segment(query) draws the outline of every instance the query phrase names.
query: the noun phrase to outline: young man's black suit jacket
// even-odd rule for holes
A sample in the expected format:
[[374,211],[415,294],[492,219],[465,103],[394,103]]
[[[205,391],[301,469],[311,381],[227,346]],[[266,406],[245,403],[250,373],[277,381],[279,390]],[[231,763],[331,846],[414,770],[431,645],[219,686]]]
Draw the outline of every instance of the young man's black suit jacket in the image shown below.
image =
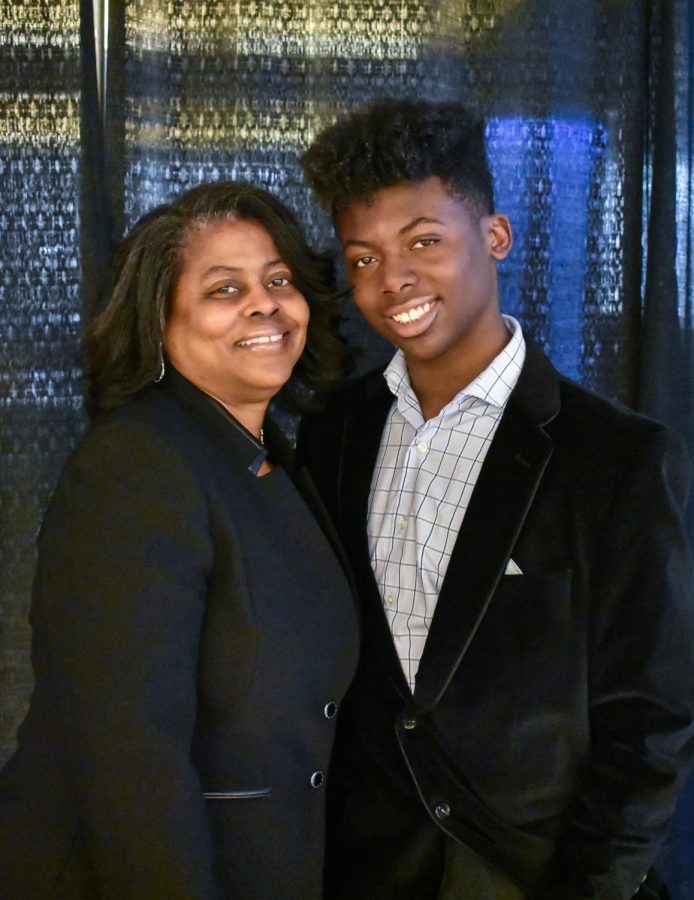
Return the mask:
[[[319,900],[322,894],[326,774],[334,736],[336,710],[357,664],[357,617],[348,583],[327,538],[281,466],[259,479],[253,472],[260,448],[213,401],[172,370],[161,383],[99,420],[70,460],[48,511],[41,533],[33,606],[35,690],[27,718],[20,729],[18,751],[0,775],[0,899],[5,900],[242,900]],[[310,504],[311,486],[297,475]]]
[[[559,375],[540,352],[531,347],[484,464],[446,572],[412,696],[403,677],[370,564],[366,530],[369,489],[385,418],[393,399],[379,371],[353,384],[302,431],[300,447],[348,551],[361,595],[363,643],[358,674],[343,707],[335,765],[328,894],[340,898],[483,900],[523,897],[627,899],[638,889],[657,851],[694,750],[694,605],[690,559],[681,520],[689,470],[680,445],[660,426],[594,395]],[[511,558],[523,574],[505,574]]]

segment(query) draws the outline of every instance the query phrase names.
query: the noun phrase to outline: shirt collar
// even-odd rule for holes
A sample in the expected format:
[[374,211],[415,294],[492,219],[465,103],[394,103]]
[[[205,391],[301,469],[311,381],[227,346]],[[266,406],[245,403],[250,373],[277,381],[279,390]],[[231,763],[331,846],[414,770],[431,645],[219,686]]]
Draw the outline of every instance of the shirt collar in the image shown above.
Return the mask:
[[[440,413],[460,404],[466,397],[475,397],[499,409],[504,408],[516,384],[524,362],[526,349],[521,327],[519,322],[511,316],[503,315],[502,317],[511,335],[509,342],[482,372],[457,394]],[[404,353],[399,348],[384,371],[384,377],[390,390],[398,400],[398,408],[403,412],[414,407],[419,411],[419,404],[410,383]]]

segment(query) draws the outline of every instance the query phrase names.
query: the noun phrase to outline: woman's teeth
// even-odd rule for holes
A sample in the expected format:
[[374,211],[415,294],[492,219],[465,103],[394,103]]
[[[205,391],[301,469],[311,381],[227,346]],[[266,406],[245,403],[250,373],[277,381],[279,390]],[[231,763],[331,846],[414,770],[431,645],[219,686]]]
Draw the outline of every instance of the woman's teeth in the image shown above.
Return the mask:
[[432,307],[432,303],[428,302],[425,304],[392,316],[393,319],[400,324],[404,324],[416,321],[425,315]]
[[237,346],[243,347],[252,345],[261,344],[275,343],[283,339],[283,333],[266,336],[262,336],[242,341],[237,342]]

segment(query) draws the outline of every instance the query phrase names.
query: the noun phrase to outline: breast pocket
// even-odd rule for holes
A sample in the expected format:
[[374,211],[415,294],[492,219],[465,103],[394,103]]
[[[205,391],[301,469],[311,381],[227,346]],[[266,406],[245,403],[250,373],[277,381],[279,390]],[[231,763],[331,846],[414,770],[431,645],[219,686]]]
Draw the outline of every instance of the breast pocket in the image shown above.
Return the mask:
[[[577,611],[574,607],[572,595],[572,573],[569,568],[546,573],[509,574],[502,576],[487,614],[493,627],[495,623],[505,632],[518,650],[530,645],[537,647],[540,637],[545,641],[561,640],[561,636],[574,631]],[[509,636],[509,625],[513,634]]]
[[203,792],[203,798],[207,800],[238,800],[262,798],[266,798],[271,796],[273,790],[269,787],[264,788],[231,791],[213,791]]
[[509,702],[520,694],[524,700],[525,708],[547,709],[548,696],[555,696],[560,706],[570,698],[585,676],[586,616],[572,592],[572,573],[569,568],[540,574],[503,575],[463,662],[460,673],[474,686],[473,695],[488,698],[491,708],[502,709],[507,715]]

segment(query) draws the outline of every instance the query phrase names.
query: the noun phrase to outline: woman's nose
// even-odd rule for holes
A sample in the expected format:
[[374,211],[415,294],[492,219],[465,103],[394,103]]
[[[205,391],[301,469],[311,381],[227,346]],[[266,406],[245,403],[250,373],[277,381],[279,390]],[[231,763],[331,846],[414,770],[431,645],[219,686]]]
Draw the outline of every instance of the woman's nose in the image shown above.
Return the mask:
[[250,291],[247,297],[246,314],[250,316],[257,315],[261,315],[270,316],[277,312],[279,305],[275,297],[262,285],[256,287]]

